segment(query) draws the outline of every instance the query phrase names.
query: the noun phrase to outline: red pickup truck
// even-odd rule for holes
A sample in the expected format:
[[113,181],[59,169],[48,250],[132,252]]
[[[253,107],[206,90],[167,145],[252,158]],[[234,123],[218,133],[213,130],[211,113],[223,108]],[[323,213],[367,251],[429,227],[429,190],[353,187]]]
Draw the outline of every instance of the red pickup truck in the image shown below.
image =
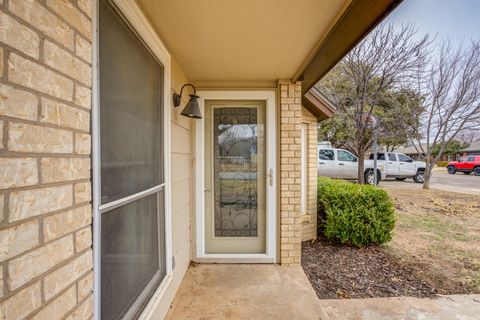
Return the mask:
[[454,174],[457,172],[462,172],[467,175],[473,172],[474,172],[476,176],[480,176],[480,156],[467,156],[459,158],[459,161],[453,161],[448,163],[447,168],[449,174]]

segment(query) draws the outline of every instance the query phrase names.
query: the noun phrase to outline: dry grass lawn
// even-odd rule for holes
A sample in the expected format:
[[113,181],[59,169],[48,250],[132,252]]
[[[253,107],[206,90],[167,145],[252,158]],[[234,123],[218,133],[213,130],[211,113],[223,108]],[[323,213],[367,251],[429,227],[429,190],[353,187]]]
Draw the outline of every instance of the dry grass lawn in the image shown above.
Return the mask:
[[480,196],[434,190],[412,190],[392,189],[387,190],[396,203],[397,215],[397,223],[393,240],[385,247],[391,254],[399,258],[413,269],[417,276],[431,284],[441,294],[468,293],[480,293]]

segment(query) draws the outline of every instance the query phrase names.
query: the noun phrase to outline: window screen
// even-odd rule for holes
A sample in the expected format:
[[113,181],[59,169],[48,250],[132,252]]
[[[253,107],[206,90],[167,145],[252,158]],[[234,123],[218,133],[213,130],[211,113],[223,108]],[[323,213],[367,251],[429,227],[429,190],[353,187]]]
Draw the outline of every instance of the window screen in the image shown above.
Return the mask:
[[[101,0],[99,4],[99,57],[100,101],[101,217],[101,270],[100,274],[101,288],[101,320],[137,318],[153,292],[166,274],[164,202],[162,105],[163,67],[110,3],[106,0]],[[113,206],[111,201],[122,204]]]
[[160,159],[161,141],[160,137],[161,125],[161,105],[163,68],[139,39],[105,1],[101,1],[100,24],[100,56],[101,142],[101,179],[102,203],[118,199],[158,185],[163,182],[163,173]]

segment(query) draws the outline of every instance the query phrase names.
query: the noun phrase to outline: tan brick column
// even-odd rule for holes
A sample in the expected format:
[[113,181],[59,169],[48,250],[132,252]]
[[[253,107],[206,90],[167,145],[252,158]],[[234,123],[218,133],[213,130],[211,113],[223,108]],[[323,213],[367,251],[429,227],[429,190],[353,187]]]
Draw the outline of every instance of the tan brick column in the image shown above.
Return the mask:
[[92,69],[92,0],[0,0],[0,154],[0,314],[7,319],[86,319],[92,317],[93,307],[92,237],[91,226],[92,220],[90,158],[91,151],[90,124]]
[[282,265],[299,265],[301,262],[301,253],[302,223],[300,211],[301,187],[301,122],[302,117],[301,94],[301,83],[279,82],[280,92],[280,240],[281,244],[280,253],[280,261]]

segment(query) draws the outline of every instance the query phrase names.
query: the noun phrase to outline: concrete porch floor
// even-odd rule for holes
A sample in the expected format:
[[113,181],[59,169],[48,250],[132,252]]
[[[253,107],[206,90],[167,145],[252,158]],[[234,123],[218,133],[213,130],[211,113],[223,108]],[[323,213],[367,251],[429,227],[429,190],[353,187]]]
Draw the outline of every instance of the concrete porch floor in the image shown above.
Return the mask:
[[175,320],[200,319],[204,320],[235,319],[260,319],[264,320],[275,319],[319,319],[319,308],[318,299],[313,289],[310,285],[301,267],[283,267],[278,265],[248,264],[200,264],[195,267],[190,267],[187,272],[166,319]]
[[454,319],[469,320],[480,320],[480,295],[460,295],[441,297],[434,299],[418,299],[409,297],[344,300],[319,300],[309,283],[301,267],[284,267],[276,265],[234,264],[201,264],[195,267],[190,267],[187,272],[166,319],[171,320],[185,320],[196,319],[200,320],[241,319],[281,320],[286,319],[359,320],[401,320],[405,319],[446,320]]

